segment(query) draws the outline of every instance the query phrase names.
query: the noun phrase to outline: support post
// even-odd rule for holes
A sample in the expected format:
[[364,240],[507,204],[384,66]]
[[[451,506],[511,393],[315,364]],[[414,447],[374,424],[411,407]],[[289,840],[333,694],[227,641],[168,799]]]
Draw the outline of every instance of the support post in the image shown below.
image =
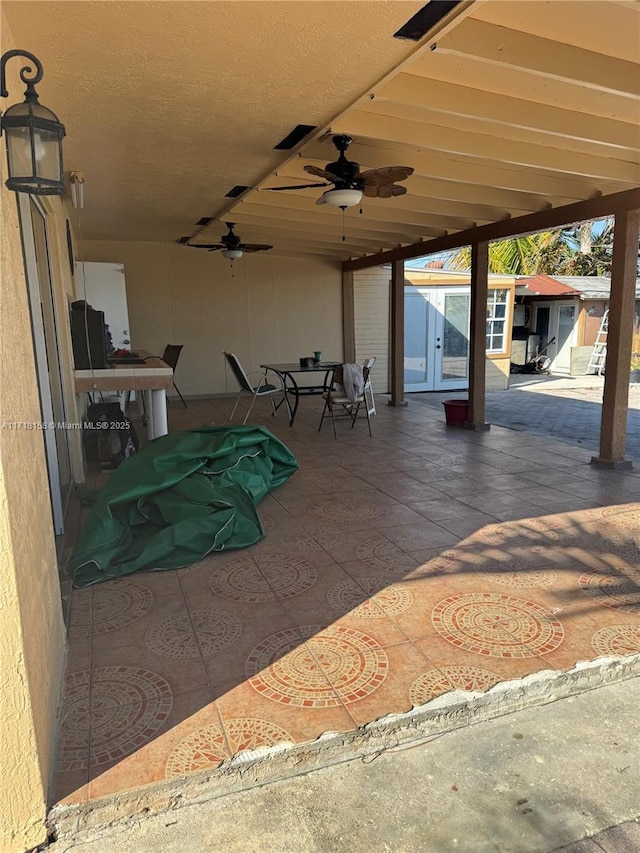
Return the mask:
[[488,291],[488,242],[471,244],[471,277],[469,379],[469,418],[463,425],[466,429],[479,430],[488,430],[491,426],[485,422],[486,382],[486,318]]
[[345,363],[355,363],[356,359],[355,330],[355,305],[354,282],[354,275],[352,271],[343,271],[342,276],[342,296],[343,318],[343,358]]
[[404,291],[405,284],[404,273],[404,260],[392,261],[391,268],[391,334],[390,348],[391,374],[391,398],[388,405],[395,406],[406,406],[407,403],[404,398]]
[[600,436],[600,455],[591,459],[592,464],[613,468],[632,468],[632,462],[625,459],[630,365],[632,347],[636,281],[637,275],[638,248],[640,236],[640,210],[618,212],[615,217],[614,236],[605,377]]

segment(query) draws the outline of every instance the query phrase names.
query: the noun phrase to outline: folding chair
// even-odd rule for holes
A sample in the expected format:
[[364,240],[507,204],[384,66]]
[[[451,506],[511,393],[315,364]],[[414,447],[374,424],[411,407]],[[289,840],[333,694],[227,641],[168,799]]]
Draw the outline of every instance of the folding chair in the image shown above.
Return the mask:
[[360,407],[365,404],[364,408],[367,420],[369,435],[372,436],[371,428],[370,411],[365,399],[365,390],[369,375],[369,367],[361,368],[357,365],[348,365],[361,371],[362,375],[362,392],[353,398],[346,393],[344,386],[344,369],[347,365],[342,365],[333,371],[326,390],[322,395],[325,403],[318,431],[321,431],[325,416],[330,415],[332,420],[334,438],[337,438],[335,411],[342,409],[351,420],[351,429],[355,426]]
[[364,390],[365,401],[369,415],[375,415],[376,411],[374,395],[370,375],[372,369],[376,361],[376,356],[366,359],[363,363],[363,375],[365,370],[367,370],[367,379],[365,383]]
[[240,398],[243,394],[249,394],[252,398],[251,403],[243,421],[244,426],[248,419],[257,398],[269,396],[272,409],[272,415],[276,415],[276,406],[273,398],[274,394],[281,393],[289,411],[289,417],[291,417],[290,407],[283,386],[278,387],[267,382],[267,373],[266,370],[257,386],[253,386],[236,355],[230,352],[222,351],[226,361],[240,387],[233,409],[228,419],[232,420],[238,405]]

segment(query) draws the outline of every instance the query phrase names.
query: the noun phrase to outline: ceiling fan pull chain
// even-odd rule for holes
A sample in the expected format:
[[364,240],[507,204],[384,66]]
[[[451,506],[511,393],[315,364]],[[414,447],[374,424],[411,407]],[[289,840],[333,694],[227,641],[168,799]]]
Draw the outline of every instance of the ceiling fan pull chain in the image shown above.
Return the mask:
[[342,242],[346,242],[345,231],[345,213],[346,209],[347,208],[343,207],[341,208],[342,212]]

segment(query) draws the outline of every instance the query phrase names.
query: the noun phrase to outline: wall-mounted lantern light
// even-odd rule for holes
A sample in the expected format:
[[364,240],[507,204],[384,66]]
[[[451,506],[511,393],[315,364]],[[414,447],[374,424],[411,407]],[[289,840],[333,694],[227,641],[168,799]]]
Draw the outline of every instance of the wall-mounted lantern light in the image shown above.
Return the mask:
[[41,195],[62,195],[65,191],[63,175],[62,140],[66,130],[53,112],[39,104],[35,84],[40,82],[43,76],[43,69],[39,60],[31,53],[20,50],[9,50],[0,58],[0,97],[5,98],[9,96],[6,87],[5,67],[8,60],[15,56],[25,57],[36,68],[35,73],[30,64],[20,70],[20,78],[26,86],[24,102],[10,106],[0,119],[0,133],[5,133],[8,159],[8,172],[7,187],[13,191]]

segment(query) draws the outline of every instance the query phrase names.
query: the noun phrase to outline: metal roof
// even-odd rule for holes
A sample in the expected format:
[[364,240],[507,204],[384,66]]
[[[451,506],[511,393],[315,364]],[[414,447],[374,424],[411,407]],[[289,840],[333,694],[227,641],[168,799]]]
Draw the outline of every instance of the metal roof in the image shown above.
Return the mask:
[[[555,276],[537,275],[539,276],[521,277],[516,277],[516,295],[565,296],[579,295],[581,299],[610,299],[611,281],[609,277],[601,276]],[[640,277],[636,282],[636,298],[640,300]]]

